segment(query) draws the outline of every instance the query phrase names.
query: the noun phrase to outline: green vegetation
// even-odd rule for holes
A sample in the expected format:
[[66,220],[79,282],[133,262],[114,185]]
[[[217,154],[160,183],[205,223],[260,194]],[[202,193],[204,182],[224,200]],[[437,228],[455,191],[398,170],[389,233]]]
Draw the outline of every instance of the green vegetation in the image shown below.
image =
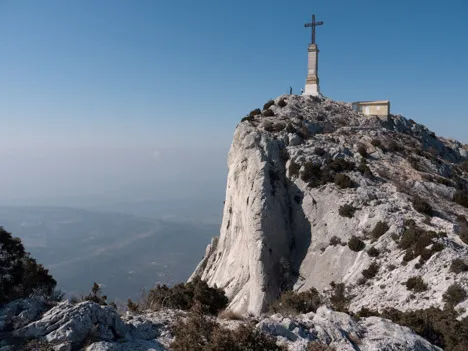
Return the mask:
[[349,204],[345,204],[345,205],[340,206],[339,210],[339,214],[344,217],[352,218],[353,217],[356,210],[357,209],[353,206]]
[[379,266],[377,263],[373,262],[372,262],[368,268],[363,270],[361,273],[366,280],[369,279],[371,279],[375,277],[379,270]]
[[463,272],[468,271],[468,266],[464,261],[463,259],[458,258],[453,260],[450,267],[450,271],[456,274],[462,273]]
[[199,314],[192,314],[185,320],[179,319],[172,328],[172,332],[175,338],[171,346],[171,350],[178,351],[216,351],[220,350],[227,351],[236,351],[259,350],[277,351],[286,350],[278,345],[277,347],[275,338],[264,333],[257,329],[252,324],[246,325],[241,325],[233,330],[220,326],[217,322],[210,318]]
[[413,197],[412,204],[415,210],[419,212],[427,215],[432,216],[433,212],[432,207],[423,199],[417,195],[416,195]]
[[283,99],[281,99],[279,100],[277,105],[280,107],[285,107],[287,104],[285,100]]
[[2,281],[0,285],[0,306],[16,299],[28,297],[32,293],[50,296],[56,286],[56,282],[46,269],[34,259],[26,252],[20,239],[14,237],[0,226],[0,277],[2,277]]
[[341,239],[336,236],[332,236],[330,239],[330,243],[329,241],[330,246],[334,246],[341,245]]
[[467,298],[467,294],[466,292],[460,284],[456,283],[450,286],[444,294],[443,296],[443,300],[450,306],[455,306],[459,303],[463,301]]
[[336,174],[334,179],[334,183],[342,189],[349,188],[353,187],[354,184],[352,180],[346,175],[342,173],[337,173],[339,174]]
[[274,111],[270,109],[265,109],[262,113],[263,116],[268,117],[274,116]]
[[377,316],[388,319],[397,324],[408,327],[416,333],[430,342],[435,345],[442,348],[446,351],[464,351],[468,342],[468,317],[457,321],[457,313],[451,308],[440,310],[436,308],[431,308],[420,310],[403,312],[392,308],[386,310],[381,313],[363,308],[363,309],[355,315],[360,317]]
[[367,149],[365,146],[366,145],[360,144],[357,149],[359,154],[363,157],[366,158],[368,156]]
[[464,192],[460,190],[457,190],[454,195],[453,200],[455,202],[460,205],[468,208],[468,195]]
[[358,252],[364,249],[365,247],[365,243],[358,238],[358,237],[353,235],[348,242],[348,247],[353,251]]
[[380,221],[379,221],[374,228],[371,233],[371,235],[374,239],[378,239],[379,238],[386,233],[389,229],[389,227],[387,223]]
[[367,254],[371,257],[376,257],[380,254],[379,249],[378,251],[375,247],[371,247],[367,252]]
[[207,283],[197,277],[192,282],[177,284],[170,288],[165,285],[158,285],[154,288],[150,290],[144,303],[145,307],[154,310],[159,310],[163,308],[168,308],[186,310],[191,310],[195,307],[205,313],[216,314],[227,306],[228,300],[222,289],[214,288],[209,287]]
[[342,312],[348,313],[348,306],[350,301],[350,297],[346,295],[346,287],[344,283],[335,284],[333,281],[330,285],[331,285],[334,290],[330,298],[330,302],[332,305],[333,309],[337,311]]
[[278,300],[270,307],[273,313],[278,313],[289,315],[294,315],[302,313],[315,312],[319,306],[323,304],[323,300],[317,290],[313,288],[309,290],[304,292],[299,293],[291,291],[284,292]]
[[107,296],[103,295],[102,294],[101,288],[99,284],[97,283],[95,281],[91,290],[91,293],[84,297],[83,300],[92,301],[98,304],[103,305],[107,305]]
[[428,286],[420,276],[416,276],[408,279],[405,284],[408,290],[411,290],[415,292],[422,292],[428,290]]
[[264,110],[268,110],[271,106],[275,105],[275,101],[274,100],[270,100],[264,104],[263,109]]
[[[405,255],[403,259],[406,263],[420,256],[420,263],[422,264],[430,258],[434,254],[444,249],[444,245],[433,241],[433,240],[441,236],[432,231],[426,231],[416,226],[414,221],[408,222],[404,232],[399,241],[398,247],[405,250]],[[430,249],[426,248],[431,245]]]

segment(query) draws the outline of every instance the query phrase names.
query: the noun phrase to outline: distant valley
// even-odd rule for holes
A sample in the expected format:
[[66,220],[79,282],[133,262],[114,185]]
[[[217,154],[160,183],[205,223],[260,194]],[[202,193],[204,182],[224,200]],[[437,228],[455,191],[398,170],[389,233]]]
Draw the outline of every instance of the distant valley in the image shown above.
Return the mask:
[[15,236],[20,237],[28,251],[49,270],[58,282],[58,287],[70,294],[88,293],[94,281],[103,285],[103,293],[111,300],[124,301],[129,297],[137,299],[143,288],[147,290],[157,283],[171,284],[186,280],[203,255],[205,248],[211,237],[218,234],[220,224],[211,224],[183,221],[150,219],[126,214],[94,211],[57,207],[0,207],[0,225]]

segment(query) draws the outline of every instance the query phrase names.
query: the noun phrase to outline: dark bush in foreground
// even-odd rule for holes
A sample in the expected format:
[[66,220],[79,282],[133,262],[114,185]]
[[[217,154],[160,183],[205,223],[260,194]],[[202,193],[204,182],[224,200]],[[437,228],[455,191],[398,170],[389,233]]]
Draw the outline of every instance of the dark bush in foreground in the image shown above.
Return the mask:
[[468,266],[464,261],[464,260],[458,258],[453,260],[450,267],[450,271],[457,274],[467,271],[468,271]]
[[350,297],[346,295],[346,287],[344,283],[342,283],[336,284],[332,282],[331,286],[333,287],[333,292],[330,298],[330,303],[331,303],[334,310],[347,313],[348,311],[348,306],[350,301]]
[[270,109],[267,109],[263,111],[262,114],[263,116],[268,117],[274,116],[274,111]]
[[250,117],[254,117],[258,115],[261,115],[261,111],[258,107],[257,109],[252,110],[249,114],[248,116]]
[[353,187],[353,182],[350,178],[350,177],[344,174],[340,173],[336,174],[334,179],[334,183],[342,189],[349,188]]
[[310,290],[303,292],[298,293],[291,291],[284,292],[278,300],[271,306],[271,310],[275,313],[280,313],[290,315],[300,314],[301,313],[316,312],[317,308],[323,303],[322,298],[316,289],[312,288]]
[[459,303],[465,300],[467,296],[466,292],[460,284],[455,283],[451,285],[443,295],[443,299],[447,304],[451,306],[455,306]]
[[352,218],[356,210],[356,209],[354,206],[347,204],[340,206],[339,210],[339,214],[344,217]]
[[91,293],[84,297],[83,300],[90,301],[92,301],[98,304],[103,305],[107,305],[107,296],[103,295],[102,294],[101,288],[99,284],[95,282],[94,283],[92,289],[91,288]]
[[327,345],[316,342],[310,342],[307,346],[306,351],[335,351],[335,348]]
[[275,105],[275,104],[274,100],[270,100],[264,104],[263,109],[264,110],[268,110],[271,106]]
[[209,287],[207,283],[202,280],[197,276],[193,281],[186,283],[180,283],[170,288],[165,285],[158,285],[149,291],[145,304],[147,308],[154,310],[158,310],[162,308],[169,308],[185,310],[189,310],[195,307],[200,308],[204,313],[216,314],[227,306],[228,300],[222,289]]
[[428,309],[404,312],[399,311],[395,309],[388,309],[380,313],[366,309],[362,309],[357,315],[362,317],[377,316],[388,319],[397,324],[408,327],[416,333],[433,344],[444,349],[446,351],[464,351],[468,342],[468,318],[465,318],[460,321],[457,320],[457,313],[452,309],[448,309],[440,310],[436,308],[428,308]]
[[412,203],[415,210],[421,213],[426,214],[430,216],[432,216],[432,212],[433,212],[432,208],[425,200],[420,197],[416,195],[416,196],[413,197]]
[[380,221],[379,221],[374,228],[371,233],[371,234],[374,239],[378,239],[379,238],[389,230],[389,227],[387,223]]
[[375,247],[371,247],[367,252],[367,254],[371,257],[376,257],[380,254],[379,249],[378,251]]
[[453,200],[455,202],[460,205],[468,208],[468,195],[462,191],[461,190],[457,190],[454,195]]
[[272,336],[268,335],[257,329],[252,325],[241,325],[235,330],[228,329],[221,326],[213,320],[202,315],[198,314],[192,314],[185,321],[180,320],[173,326],[172,331],[174,337],[174,341],[171,345],[171,350],[178,351],[238,351],[259,350],[278,351],[285,350],[281,347],[276,345],[276,340]]
[[30,294],[35,293],[47,295],[51,295],[56,285],[56,282],[46,269],[34,259],[26,252],[20,239],[14,237],[0,226],[0,277],[2,280],[0,283],[0,306],[15,299],[28,297]]
[[428,290],[428,286],[420,276],[415,276],[417,277],[412,277],[407,280],[406,282],[406,286],[408,290],[411,290],[417,292],[422,292]]
[[301,166],[292,160],[289,165],[289,175],[292,177],[298,177]]
[[358,153],[363,157],[366,158],[368,156],[367,149],[364,145],[360,144],[362,145],[359,145],[357,151],[358,149]]
[[330,239],[329,245],[330,244],[332,246],[336,246],[341,244],[341,240],[340,238],[336,236],[332,236]]
[[371,144],[375,147],[380,147],[381,145],[381,140],[377,139],[373,139],[371,142]]
[[348,247],[352,250],[356,252],[358,252],[364,249],[365,247],[365,243],[358,238],[358,237],[353,235],[348,242]]
[[[419,256],[423,264],[426,261],[435,253],[442,250],[444,248],[443,244],[432,241],[438,237],[437,233],[430,231],[426,231],[418,227],[412,222],[406,228],[398,243],[398,247],[406,251],[404,258],[404,261],[408,262]],[[428,245],[432,245],[430,249],[427,249]]]

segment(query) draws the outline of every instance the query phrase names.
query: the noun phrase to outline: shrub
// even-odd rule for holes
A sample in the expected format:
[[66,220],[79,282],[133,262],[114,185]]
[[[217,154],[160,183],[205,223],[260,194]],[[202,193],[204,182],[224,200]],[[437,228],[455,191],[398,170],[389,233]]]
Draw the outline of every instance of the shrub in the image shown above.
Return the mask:
[[328,167],[332,170],[336,172],[352,171],[355,167],[354,163],[344,160],[346,159],[341,158],[337,158],[332,161],[328,164]]
[[374,176],[372,172],[368,166],[365,161],[365,159],[361,159],[361,161],[357,168],[357,169],[363,176],[367,178],[372,179]]
[[428,286],[420,276],[410,277],[406,282],[406,286],[408,290],[411,290],[415,292],[422,292],[428,290]]
[[455,306],[466,299],[467,295],[466,291],[463,288],[460,284],[456,283],[451,285],[443,295],[443,300],[450,306]]
[[244,320],[243,316],[242,315],[231,310],[224,310],[220,312],[218,316],[220,319],[227,320]]
[[336,174],[334,179],[334,183],[342,189],[349,188],[353,187],[353,181],[346,175],[341,173],[337,173],[339,174]]
[[305,350],[306,351],[335,351],[335,348],[327,345],[326,344],[322,344],[314,341],[315,342],[309,342]]
[[263,116],[268,117],[274,116],[274,111],[270,109],[265,109],[262,113]]
[[12,236],[11,234],[0,227],[0,277],[2,281],[0,285],[0,306],[16,299],[28,297],[32,293],[37,293],[49,296],[53,293],[56,282],[46,269],[34,259],[26,252],[20,239]]
[[91,290],[91,293],[84,297],[84,300],[91,301],[92,301],[100,305],[107,305],[107,296],[103,295],[102,294],[101,288],[99,284],[95,282],[94,282],[93,286]]
[[264,110],[268,110],[271,106],[275,105],[275,104],[274,100],[270,100],[264,104],[263,109]]
[[333,283],[332,287],[334,288],[333,292],[330,298],[330,303],[331,303],[334,310],[347,313],[348,311],[348,306],[350,299],[346,294],[346,287],[344,283],[335,284],[332,282]]
[[127,308],[129,312],[135,313],[139,312],[139,306],[138,304],[134,302],[129,298],[127,301]]
[[454,195],[453,197],[453,201],[460,205],[468,208],[468,195],[462,191],[461,190],[457,190]]
[[317,147],[314,149],[314,153],[319,156],[323,156],[327,153],[326,152],[323,148],[319,147]]
[[252,110],[249,114],[248,116],[250,117],[254,117],[258,115],[261,115],[261,110],[259,108],[255,108],[257,109]]
[[309,183],[309,185],[313,186],[320,185],[320,181],[319,180],[321,177],[321,167],[318,165],[316,165],[311,162],[308,162],[304,164],[304,169],[302,173],[301,179],[305,182]]
[[400,150],[401,150],[401,148],[399,144],[396,141],[392,140],[391,140],[387,143],[386,148],[387,150],[392,152],[396,152]]
[[456,220],[457,225],[458,223],[459,229],[458,234],[461,240],[466,244],[468,244],[468,222],[464,216],[458,216]]
[[363,157],[366,158],[368,156],[367,149],[365,146],[365,145],[360,144],[357,149],[359,154]]
[[365,247],[365,243],[358,238],[358,237],[353,235],[348,242],[348,247],[353,251],[358,252],[364,249]]
[[280,99],[277,104],[279,107],[285,107],[287,104],[285,100],[284,99]]
[[384,311],[381,314],[376,311],[371,311],[363,308],[357,315],[365,317],[370,316],[377,316],[388,319],[397,324],[408,327],[416,333],[433,344],[444,349],[446,351],[465,351],[468,338],[468,317],[457,321],[457,314],[453,309],[447,308],[443,310],[432,307],[424,310],[408,311],[404,312],[391,308]]
[[458,258],[453,260],[452,261],[450,268],[450,271],[456,274],[462,273],[463,272],[468,271],[468,265],[462,259]]
[[389,227],[387,223],[380,221],[379,221],[374,228],[371,233],[371,234],[374,239],[378,239],[379,238],[386,233],[389,229]]
[[363,270],[361,274],[362,274],[364,278],[369,279],[371,279],[375,277],[379,270],[379,265],[374,262],[372,262],[368,268]]
[[376,257],[380,254],[379,249],[378,251],[375,247],[371,247],[367,252],[367,254],[371,257]]
[[243,118],[242,117],[241,122],[248,121],[250,122],[251,121],[255,118],[251,116],[247,116]]
[[294,126],[290,123],[288,123],[286,127],[286,131],[289,133],[294,133],[292,134],[296,133],[296,130]]
[[459,166],[464,172],[468,172],[468,160],[466,160],[462,162]]
[[207,283],[202,280],[197,276],[192,282],[177,284],[170,288],[165,285],[158,285],[149,291],[145,305],[152,310],[158,310],[162,308],[169,308],[185,310],[190,310],[195,307],[200,308],[204,312],[212,314],[216,314],[227,306],[228,300],[222,289],[209,287]]
[[175,339],[171,345],[171,350],[178,351],[215,351],[219,350],[232,351],[260,350],[282,351],[282,347],[276,345],[276,341],[272,336],[268,335],[257,329],[251,324],[246,325],[242,324],[236,329],[232,330],[221,326],[213,320],[198,314],[193,314],[185,321],[179,319],[172,328],[172,333]]
[[341,239],[336,236],[332,236],[330,239],[330,243],[329,241],[330,246],[334,246],[342,244],[341,243]]
[[271,306],[271,310],[275,313],[280,313],[290,315],[300,314],[301,313],[316,312],[317,308],[323,304],[322,298],[318,292],[314,287],[309,290],[304,292],[299,293],[291,291],[284,292],[278,300]]
[[371,142],[371,144],[375,147],[380,147],[381,145],[381,141],[378,139],[373,139]]
[[421,213],[426,214],[430,216],[432,216],[432,207],[423,199],[417,195],[413,197],[412,203],[415,210]]
[[344,217],[352,218],[353,217],[356,210],[357,209],[353,206],[349,204],[345,204],[345,205],[340,206],[339,210],[339,214]]
[[292,160],[291,159],[289,166],[289,173],[291,177],[298,177],[301,166]]

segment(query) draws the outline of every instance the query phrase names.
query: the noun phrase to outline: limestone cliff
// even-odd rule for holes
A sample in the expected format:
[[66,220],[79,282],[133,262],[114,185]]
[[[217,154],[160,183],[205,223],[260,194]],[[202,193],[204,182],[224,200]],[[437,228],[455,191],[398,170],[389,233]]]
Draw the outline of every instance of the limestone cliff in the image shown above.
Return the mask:
[[[230,308],[238,312],[260,314],[282,291],[290,289],[301,291],[314,287],[327,295],[331,283],[344,283],[351,298],[350,309],[394,307],[403,310],[443,305],[442,296],[450,285],[457,283],[467,290],[468,272],[455,273],[451,268],[453,260],[466,258],[468,253],[468,188],[468,146],[456,141],[439,138],[425,127],[401,116],[367,117],[352,110],[350,104],[337,102],[328,99],[288,95],[279,97],[261,114],[253,112],[237,126],[228,158],[229,171],[222,225],[219,238],[213,239],[195,272],[210,284],[224,288],[231,301]],[[405,284],[411,277],[420,277],[428,289],[410,290]],[[468,307],[466,300],[457,307]]]

